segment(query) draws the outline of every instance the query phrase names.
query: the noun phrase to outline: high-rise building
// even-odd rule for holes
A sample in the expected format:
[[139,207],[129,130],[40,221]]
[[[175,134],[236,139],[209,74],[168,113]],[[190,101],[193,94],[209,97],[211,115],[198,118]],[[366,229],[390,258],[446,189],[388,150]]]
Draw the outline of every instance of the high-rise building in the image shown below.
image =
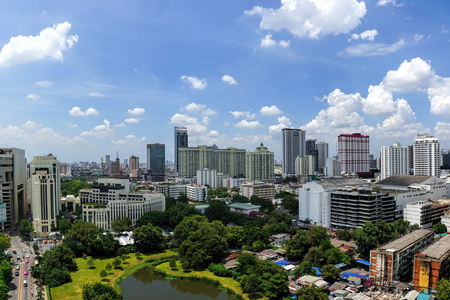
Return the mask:
[[418,134],[415,140],[414,145],[414,175],[423,176],[433,176],[440,177],[440,145],[437,138],[430,135],[424,134]]
[[441,163],[442,169],[446,169],[446,170],[450,169],[450,151],[447,149],[443,150],[442,149],[441,156]]
[[8,231],[11,229],[12,225],[19,222],[20,218],[24,217],[26,212],[26,169],[25,151],[17,148],[0,148],[0,227],[2,232]]
[[30,192],[29,196],[33,218],[33,226],[36,232],[39,233],[51,232],[52,226],[57,227],[57,216],[61,208],[60,201],[61,194],[60,185],[60,162],[51,154],[47,156],[34,156],[30,164],[30,178],[29,180]]
[[295,174],[295,161],[296,157],[306,155],[305,132],[300,129],[284,128],[282,131],[282,140],[283,144],[282,147],[283,155],[283,159],[282,172],[284,177]]
[[117,157],[115,161],[111,162],[110,163],[110,175],[113,176],[117,176],[121,175],[120,164],[120,160],[118,156],[118,151],[117,153]]
[[409,161],[409,165],[408,168],[409,166],[410,172],[414,167],[414,147],[415,146],[412,145],[408,146]]
[[400,143],[394,143],[393,146],[383,146],[381,149],[381,180],[385,179],[390,176],[395,175],[409,175],[409,154],[408,147],[401,147]]
[[154,143],[152,144],[147,144],[147,168],[149,177],[149,181],[158,182],[165,181],[165,144]]
[[[260,147],[257,147],[254,152],[247,152],[246,157],[246,178],[249,180],[274,180],[274,153],[269,151],[267,147],[266,147],[261,143]],[[294,169],[295,172],[295,166]]]
[[306,140],[305,145],[305,154],[313,157],[314,167],[313,165],[314,169],[313,171],[317,171],[318,169],[318,152],[317,148],[316,141],[315,139],[309,139],[311,140]]
[[141,175],[141,171],[139,165],[139,157],[137,156],[132,155],[129,159],[129,174],[131,178],[139,178]]
[[319,142],[316,144],[316,148],[318,152],[317,162],[318,170],[316,170],[323,174],[325,169],[328,156],[328,143],[323,142]]
[[175,172],[178,172],[179,165],[179,161],[178,157],[179,153],[178,152],[180,148],[188,147],[188,135],[187,128],[185,127],[175,127],[174,132],[174,168]]
[[307,175],[314,175],[315,173],[315,158],[311,155],[305,155],[307,156],[300,157],[300,156],[296,158],[296,165],[295,174],[296,176]]
[[369,136],[365,136],[359,133],[354,133],[352,134],[342,134],[338,136],[338,156],[341,163],[341,172],[345,172],[349,173],[354,172],[370,172],[369,147]]

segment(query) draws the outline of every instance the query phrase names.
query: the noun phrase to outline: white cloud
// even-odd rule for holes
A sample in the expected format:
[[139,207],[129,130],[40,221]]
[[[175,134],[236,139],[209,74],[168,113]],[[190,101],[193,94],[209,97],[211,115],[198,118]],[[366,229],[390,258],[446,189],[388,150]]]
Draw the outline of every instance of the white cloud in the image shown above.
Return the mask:
[[222,81],[230,84],[231,85],[237,85],[238,83],[232,76],[228,75],[223,75],[222,80]]
[[199,124],[199,122],[197,118],[188,116],[189,115],[176,113],[176,114],[171,117],[170,122],[176,125],[184,126],[191,125],[195,125]]
[[271,106],[265,106],[260,109],[260,113],[263,115],[269,116],[276,115],[281,113],[281,111],[277,106],[273,105]]
[[450,123],[442,122],[437,122],[434,129],[436,137],[438,137],[438,139],[442,139],[449,140],[450,138]]
[[191,84],[193,89],[199,89],[201,90],[205,88],[207,84],[206,81],[206,79],[200,79],[193,76],[188,76],[184,75],[180,77],[183,81],[184,81]]
[[378,56],[387,54],[395,52],[405,46],[405,41],[402,39],[397,42],[393,44],[389,45],[388,44],[372,43],[359,44],[354,46],[347,47],[344,51],[338,54],[342,56],[355,57],[363,57]]
[[134,115],[141,115],[145,113],[145,109],[143,108],[135,108],[133,109],[129,109],[127,110],[127,114]]
[[396,0],[379,0],[377,4],[377,6],[385,6],[390,4],[391,5],[399,7],[403,6],[403,3],[397,3]]
[[68,123],[67,126],[71,128],[75,128],[78,127],[78,124],[72,123]]
[[38,100],[40,97],[39,95],[35,94],[28,94],[26,97],[26,99],[34,100]]
[[205,109],[202,113],[203,115],[208,116],[212,115],[217,114],[217,111],[214,110],[210,108]]
[[90,107],[85,111],[81,111],[83,110],[79,107],[73,107],[69,112],[70,115],[75,116],[85,116],[98,115],[99,113],[97,110],[91,107]]
[[103,124],[95,126],[92,130],[88,131],[85,131],[80,134],[80,136],[88,136],[99,137],[103,138],[109,136],[111,133],[112,135],[113,130],[110,125],[112,125],[109,123],[111,122],[106,119],[104,119]]
[[242,129],[253,129],[258,128],[263,126],[258,122],[260,121],[252,121],[242,120],[237,123],[233,125],[236,127]]
[[396,111],[396,104],[393,99],[393,96],[391,92],[385,90],[383,84],[376,86],[370,85],[368,90],[369,94],[368,94],[367,98],[362,100],[363,108],[363,112],[369,115],[377,117],[391,114]]
[[235,120],[237,118],[252,119],[256,117],[256,114],[252,114],[248,111],[230,111],[230,113],[234,116]]
[[183,109],[190,112],[195,111],[199,111],[207,107],[205,106],[207,105],[201,104],[200,104],[192,102],[192,103],[189,104],[184,107]]
[[126,123],[138,123],[139,121],[139,119],[133,118],[128,118],[123,121]]
[[291,126],[292,124],[289,118],[283,116],[278,118],[278,124],[269,126],[269,134],[272,135],[280,135],[283,128],[287,128]]
[[416,43],[423,39],[424,37],[424,35],[417,34],[416,33],[414,38]]
[[378,35],[378,31],[375,29],[371,30],[367,30],[363,32],[360,34],[356,34],[354,33],[349,41],[352,40],[356,40],[360,39],[363,40],[374,41],[376,35]]
[[450,77],[445,78],[437,77],[430,87],[427,91],[428,93],[428,97],[430,101],[430,112],[437,115],[443,115],[450,116]]
[[271,47],[276,46],[276,42],[271,38],[272,36],[272,34],[267,34],[261,41],[260,46],[263,47]]
[[279,31],[283,29],[288,30],[291,34],[300,38],[318,39],[323,36],[331,34],[335,35],[343,33],[347,33],[357,27],[366,13],[366,7],[363,1],[359,2],[355,0],[327,1],[317,0],[281,0],[281,7],[277,9],[267,8],[256,6],[250,11],[244,11],[248,15],[258,15],[262,18],[259,26],[261,29]]
[[29,120],[23,124],[22,127],[26,129],[36,129],[37,127],[36,123],[30,120]]
[[61,61],[63,60],[63,52],[74,45],[78,40],[78,36],[74,35],[68,36],[68,33],[71,28],[71,24],[65,21],[64,23],[56,24],[52,27],[48,27],[44,29],[36,36],[19,36],[11,38],[8,44],[4,45],[0,52],[0,67],[7,67],[19,64],[42,60],[48,58]]
[[283,48],[286,48],[290,46],[290,41],[288,40],[289,41],[283,40],[282,40],[277,44]]
[[117,145],[132,144],[136,144],[138,145],[143,143],[144,141],[145,143],[146,138],[144,137],[138,139],[136,136],[132,135],[127,135],[124,139],[112,140],[111,143]]
[[46,81],[39,81],[35,82],[36,85],[46,88],[50,88],[54,83],[48,80],[44,80]]
[[98,92],[92,92],[88,95],[91,97],[105,97],[102,93]]
[[389,70],[383,80],[383,83],[386,88],[392,91],[406,92],[416,90],[421,87],[429,85],[435,74],[435,73],[431,68],[430,64],[418,57],[413,59],[409,62],[405,60],[399,67],[397,70]]
[[125,128],[128,126],[124,123],[126,122],[121,122],[123,123],[116,124],[112,127],[116,128]]

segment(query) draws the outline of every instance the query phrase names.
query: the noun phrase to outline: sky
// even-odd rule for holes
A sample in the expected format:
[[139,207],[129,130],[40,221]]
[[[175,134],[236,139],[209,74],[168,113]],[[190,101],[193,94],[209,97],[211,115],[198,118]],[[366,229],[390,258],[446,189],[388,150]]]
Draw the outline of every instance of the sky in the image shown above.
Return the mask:
[[450,2],[442,0],[277,0],[236,0],[86,1],[24,1],[2,0],[0,6],[0,147],[17,147],[25,150],[28,161],[35,155],[53,154],[62,162],[88,161],[97,162],[108,154],[115,159],[117,151],[121,160],[135,154],[146,163],[146,143],[162,143],[166,144],[166,160],[173,159],[174,126],[187,126],[190,146],[217,144],[218,148],[237,147],[252,151],[262,143],[275,153],[275,160],[282,160],[281,129],[287,127],[305,129],[307,138],[329,143],[329,154],[335,155],[338,134],[358,132],[370,136],[370,148],[375,157],[379,157],[380,148],[399,141],[403,146],[412,145],[417,133],[430,133],[439,139],[442,148],[450,148]]

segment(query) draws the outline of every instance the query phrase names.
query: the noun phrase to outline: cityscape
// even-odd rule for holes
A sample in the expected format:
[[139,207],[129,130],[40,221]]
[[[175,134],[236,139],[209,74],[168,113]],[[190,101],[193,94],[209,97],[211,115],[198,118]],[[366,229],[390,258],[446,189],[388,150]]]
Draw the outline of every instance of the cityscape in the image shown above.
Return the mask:
[[302,299],[385,299],[450,300],[450,105],[450,75],[447,57],[450,5],[444,1],[356,0],[282,0],[214,2],[204,1],[61,2],[46,0],[37,2],[0,3],[0,101],[2,108],[0,131],[0,299],[26,299],[206,299]]

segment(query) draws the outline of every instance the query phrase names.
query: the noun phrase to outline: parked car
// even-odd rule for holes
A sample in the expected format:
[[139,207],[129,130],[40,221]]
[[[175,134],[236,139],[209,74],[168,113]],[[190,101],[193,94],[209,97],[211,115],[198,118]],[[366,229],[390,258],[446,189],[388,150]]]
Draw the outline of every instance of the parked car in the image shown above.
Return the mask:
[[28,275],[28,270],[25,270],[24,273],[24,275]]
[[20,275],[19,272],[15,272],[15,276],[19,276]]
[[17,254],[17,251],[15,250],[13,250],[13,254]]
[[27,255],[24,257],[29,258],[30,257],[29,254],[25,254]]
[[25,263],[29,263],[29,260],[27,259],[26,258]]

